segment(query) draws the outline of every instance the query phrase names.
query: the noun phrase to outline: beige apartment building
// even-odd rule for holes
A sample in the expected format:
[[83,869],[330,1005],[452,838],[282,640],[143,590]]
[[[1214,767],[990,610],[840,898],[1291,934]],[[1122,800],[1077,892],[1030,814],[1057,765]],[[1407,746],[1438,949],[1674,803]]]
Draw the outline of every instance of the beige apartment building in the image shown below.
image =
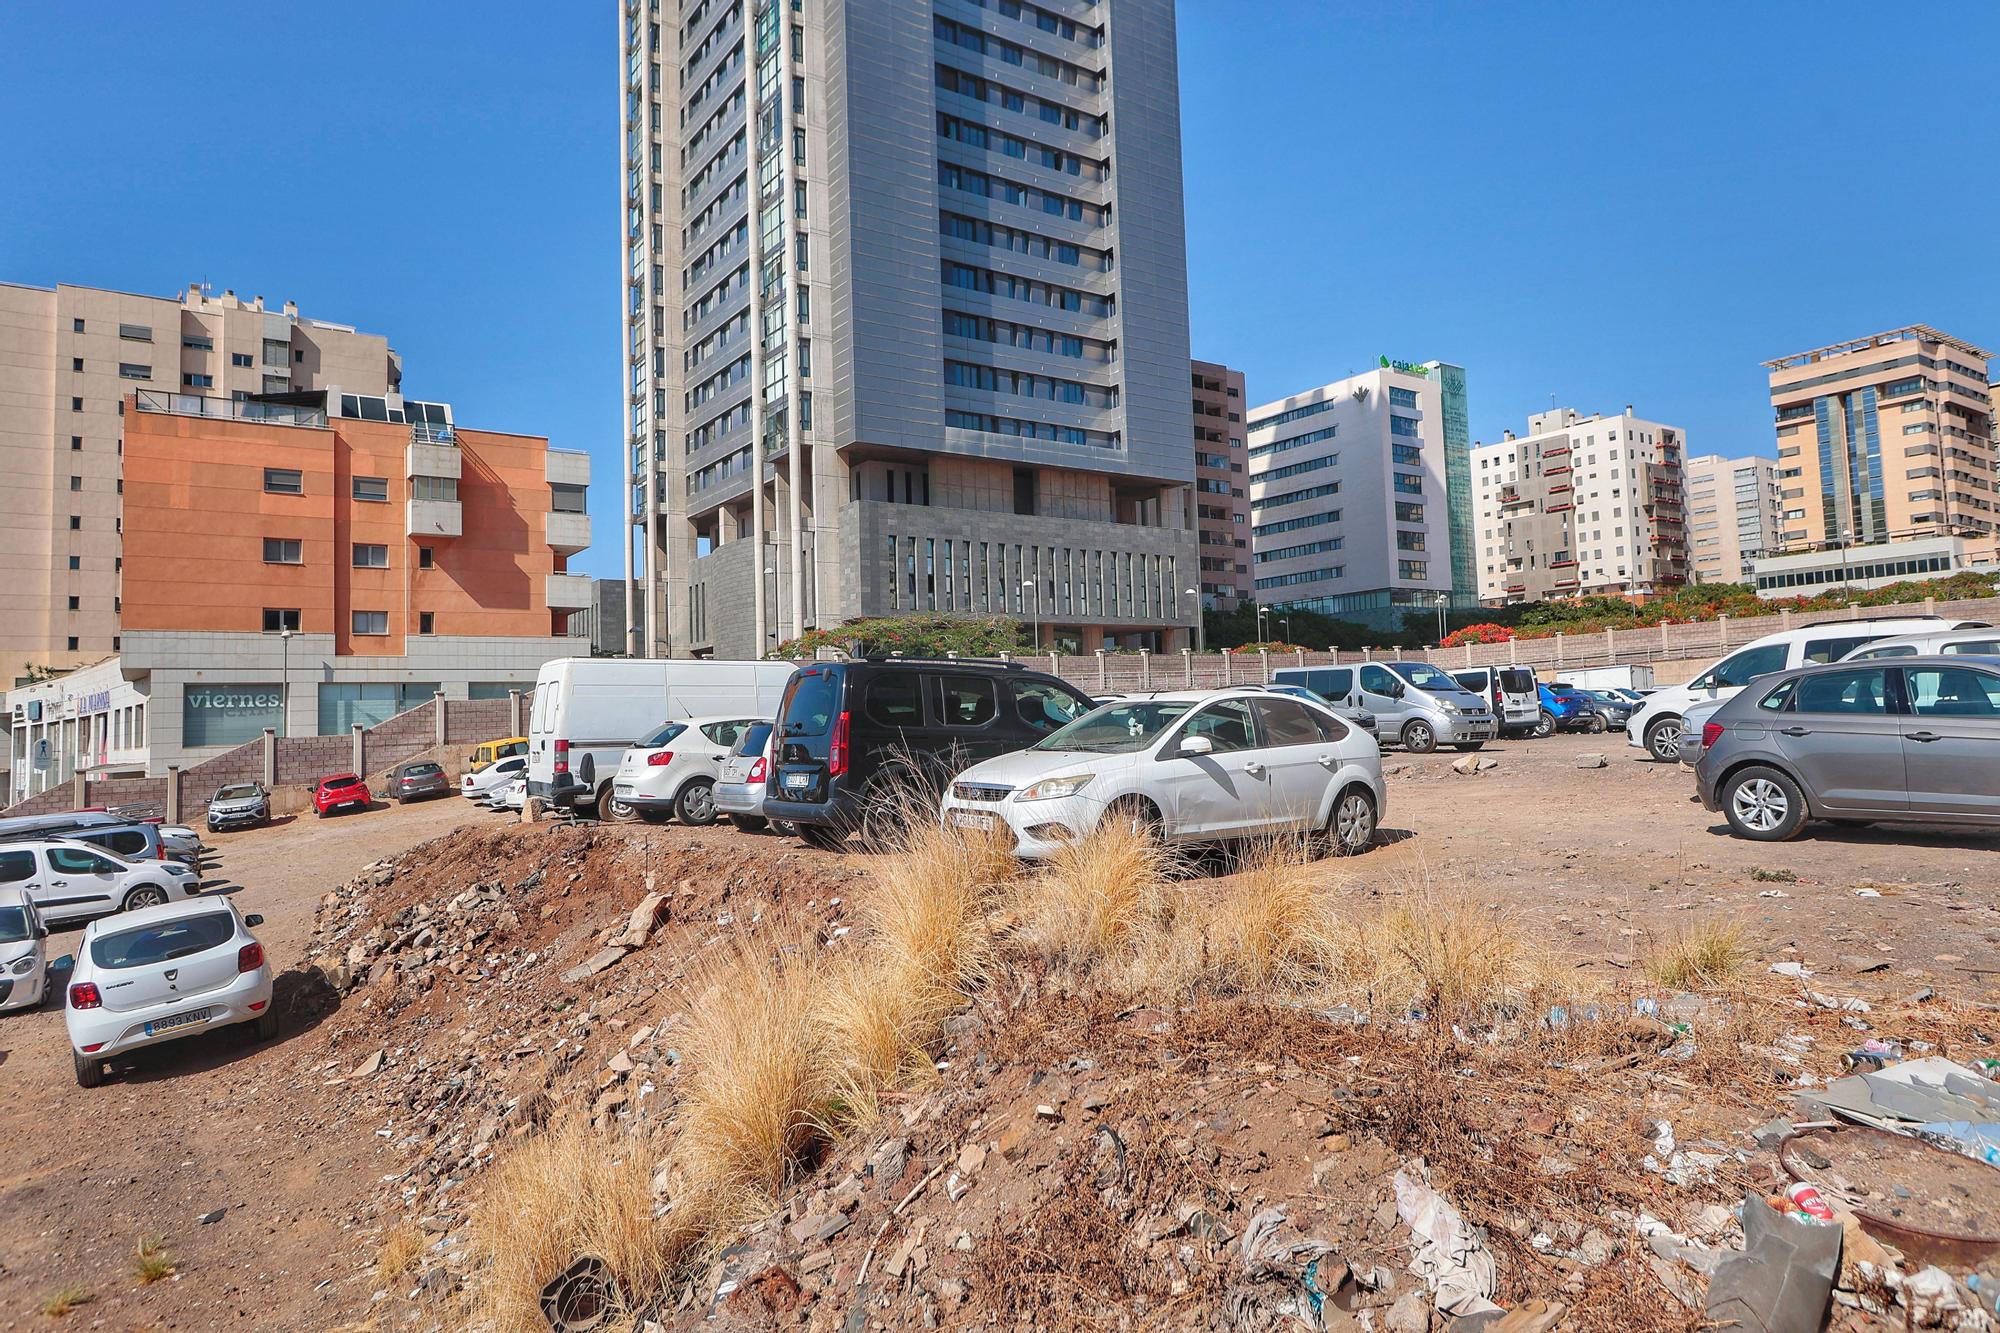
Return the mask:
[[1201,605],[1228,612],[1251,598],[1250,504],[1247,495],[1247,448],[1243,414],[1245,382],[1243,373],[1220,364],[1197,361],[1191,363],[1191,380],[1196,480],[1190,501],[1199,545]]
[[1788,551],[1862,546],[1955,535],[1978,540],[2000,531],[1994,491],[1995,453],[1988,352],[1928,326],[1915,325],[1766,362],[1775,421],[1781,500],[1781,541]]
[[335,388],[376,397],[400,391],[400,361],[383,337],[300,316],[292,303],[267,311],[261,296],[243,300],[230,290],[214,296],[199,285],[167,298],[66,285],[47,288],[0,283],[0,564],[9,575],[0,591],[0,684],[18,683],[37,670],[66,670],[120,651],[124,398],[137,389],[240,402],[254,395]]
[[1754,559],[1779,549],[1780,484],[1776,459],[1756,455],[1732,459],[1713,454],[1687,459],[1690,557],[1697,582],[1750,582],[1754,576]]
[[1635,417],[1629,403],[1621,414],[1606,416],[1562,408],[1530,416],[1525,437],[1507,431],[1501,441],[1472,448],[1472,470],[1478,529],[1481,602],[1500,605],[1591,595],[1647,597],[1689,580],[1684,433],[1680,428]]

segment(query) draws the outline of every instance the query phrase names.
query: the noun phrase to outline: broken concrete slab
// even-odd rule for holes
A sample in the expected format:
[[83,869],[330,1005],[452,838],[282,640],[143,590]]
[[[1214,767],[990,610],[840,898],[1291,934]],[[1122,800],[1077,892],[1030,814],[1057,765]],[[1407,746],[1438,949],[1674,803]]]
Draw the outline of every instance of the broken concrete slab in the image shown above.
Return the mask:
[[564,972],[560,978],[566,982],[576,982],[606,970],[621,960],[631,950],[621,945],[612,945],[602,949],[584,962]]

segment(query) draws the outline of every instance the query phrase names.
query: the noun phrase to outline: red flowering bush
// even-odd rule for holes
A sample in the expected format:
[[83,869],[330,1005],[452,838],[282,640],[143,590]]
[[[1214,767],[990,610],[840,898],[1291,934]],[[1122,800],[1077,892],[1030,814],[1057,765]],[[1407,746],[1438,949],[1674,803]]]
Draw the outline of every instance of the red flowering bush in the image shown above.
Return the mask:
[[1513,629],[1493,623],[1481,623],[1463,627],[1450,633],[1442,642],[1442,647],[1459,647],[1468,645],[1504,643],[1519,637]]

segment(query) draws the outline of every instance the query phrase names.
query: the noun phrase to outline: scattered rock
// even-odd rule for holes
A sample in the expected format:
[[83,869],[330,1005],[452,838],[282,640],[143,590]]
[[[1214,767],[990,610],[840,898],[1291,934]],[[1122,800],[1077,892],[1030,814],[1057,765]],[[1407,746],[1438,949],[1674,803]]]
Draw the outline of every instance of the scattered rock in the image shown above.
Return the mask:
[[1386,1310],[1382,1326],[1389,1333],[1429,1333],[1431,1325],[1431,1300],[1426,1292],[1412,1290],[1397,1298]]
[[1843,955],[1838,959],[1842,966],[1853,973],[1862,974],[1885,970],[1890,966],[1891,960],[1877,956]]
[[1473,775],[1480,771],[1481,767],[1479,756],[1472,754],[1466,754],[1451,764],[1452,771],[1462,775]]
[[379,1048],[350,1070],[349,1077],[354,1078],[360,1078],[372,1076],[381,1069],[384,1059],[385,1051]]
[[197,1222],[201,1225],[209,1225],[221,1221],[228,1208],[222,1207],[200,1215]]
[[1036,1105],[1035,1114],[1038,1119],[1053,1121],[1061,1121],[1061,1114],[1054,1106],[1044,1103]]
[[1575,767],[1581,769],[1601,769],[1607,767],[1607,760],[1605,755],[1597,753],[1587,753],[1576,756]]
[[564,972],[561,979],[566,982],[576,982],[606,970],[621,960],[630,950],[621,945],[606,946],[584,962]]

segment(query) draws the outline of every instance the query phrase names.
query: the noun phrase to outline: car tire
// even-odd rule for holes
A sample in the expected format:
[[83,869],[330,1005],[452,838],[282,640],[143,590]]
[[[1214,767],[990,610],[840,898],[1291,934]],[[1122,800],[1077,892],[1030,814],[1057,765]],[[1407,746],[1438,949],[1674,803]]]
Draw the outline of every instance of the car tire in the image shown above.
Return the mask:
[[1602,714],[1592,713],[1585,729],[1590,734],[1602,734],[1608,730],[1608,722]]
[[1480,742],[1454,743],[1452,748],[1462,752],[1476,752],[1483,749],[1487,742],[1481,741]]
[[121,905],[121,911],[130,911],[163,905],[170,901],[170,897],[166,890],[154,885],[141,885],[129,891],[125,896]]
[[95,1088],[101,1086],[105,1078],[104,1064],[101,1060],[73,1052],[73,1057],[76,1083],[82,1088]]
[[737,830],[745,832],[756,832],[765,829],[768,825],[768,821],[760,816],[737,814],[732,814],[728,816],[730,822]]
[[1404,748],[1411,753],[1422,754],[1434,752],[1437,743],[1434,730],[1429,723],[1418,720],[1413,720],[1405,725],[1401,734],[1401,742]]
[[640,811],[629,802],[618,798],[613,793],[603,804],[604,818],[609,822],[623,823],[636,821],[641,817]]
[[838,827],[816,824],[798,824],[797,831],[799,836],[808,846],[827,851],[843,851],[847,838],[846,830]]
[[1808,807],[1803,791],[1789,775],[1778,769],[1754,764],[1735,773],[1724,784],[1721,795],[1722,810],[1736,836],[1759,842],[1787,841],[1798,836],[1808,817]]
[[1113,800],[1107,807],[1101,821],[1107,825],[1124,824],[1149,841],[1159,843],[1164,841],[1164,820],[1157,806],[1145,797],[1129,795]]
[[1328,823],[1326,832],[1337,855],[1354,855],[1366,850],[1373,840],[1378,814],[1373,795],[1364,786],[1352,785],[1342,791],[1336,799]]
[[1537,720],[1529,734],[1536,739],[1545,739],[1553,735],[1558,727],[1554,715],[1546,710],[1542,710],[1538,713]]
[[1678,763],[1682,745],[1683,733],[1683,720],[1677,716],[1659,718],[1648,725],[1644,737],[1646,749],[1655,761],[1667,763]]
[[694,778],[684,783],[676,794],[674,804],[674,814],[679,821],[690,826],[705,827],[716,823],[717,814],[714,803],[713,781],[703,778]]
[[258,1016],[254,1023],[254,1034],[257,1041],[271,1041],[279,1035],[279,1020],[276,1012],[267,1005],[266,1010]]
[[798,834],[798,827],[790,821],[774,819],[770,821],[770,828],[772,832],[780,836],[790,837]]

